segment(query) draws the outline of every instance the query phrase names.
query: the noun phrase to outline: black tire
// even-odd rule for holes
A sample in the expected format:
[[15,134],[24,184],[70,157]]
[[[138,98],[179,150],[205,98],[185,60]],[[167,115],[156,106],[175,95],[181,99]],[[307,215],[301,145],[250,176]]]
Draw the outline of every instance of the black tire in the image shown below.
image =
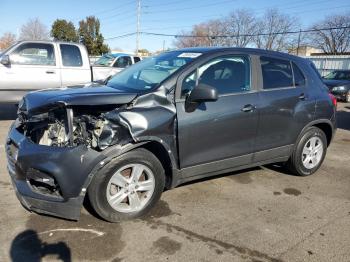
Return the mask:
[[[316,127],[310,127],[303,133],[301,137],[298,141],[295,146],[292,154],[290,158],[287,163],[287,167],[293,175],[303,176],[307,176],[312,174],[316,172],[322,164],[324,160],[326,154],[327,148],[327,139],[323,131]],[[313,137],[318,137],[323,144],[323,152],[320,160],[318,164],[313,168],[309,169],[305,167],[302,161],[302,154],[305,144]]]
[[[98,215],[107,221],[112,222],[117,222],[140,217],[146,214],[157,202],[160,198],[165,186],[165,173],[161,163],[152,153],[145,149],[139,148],[126,153],[114,159],[100,170],[93,178],[88,188],[88,195],[91,205]],[[106,194],[107,186],[110,179],[117,170],[129,164],[142,164],[148,167],[152,171],[155,182],[155,188],[150,200],[147,203],[142,209],[136,212],[125,213],[116,211],[108,202]]]

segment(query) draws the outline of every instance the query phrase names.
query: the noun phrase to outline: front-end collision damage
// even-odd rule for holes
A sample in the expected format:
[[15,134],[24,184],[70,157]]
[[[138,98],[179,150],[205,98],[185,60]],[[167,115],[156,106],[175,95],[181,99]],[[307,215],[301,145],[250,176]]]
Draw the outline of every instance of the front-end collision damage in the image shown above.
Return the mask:
[[155,92],[137,96],[125,95],[121,98],[116,97],[117,104],[112,104],[96,103],[89,104],[75,99],[74,103],[63,100],[48,104],[41,102],[39,107],[33,106],[33,102],[25,100],[20,104],[18,118],[10,131],[6,147],[8,159],[8,168],[14,183],[17,189],[18,197],[25,206],[40,213],[45,213],[73,219],[77,219],[84,196],[91,180],[110,160],[128,151],[141,146],[154,145],[156,141],[162,148],[161,154],[167,153],[174,169],[177,165],[175,141],[176,110],[173,101],[173,93],[162,86]]
[[176,111],[173,103],[167,94],[168,90],[161,86],[157,92],[147,94],[136,97],[135,99],[126,104],[120,105],[106,105],[96,106],[84,105],[66,104],[57,102],[47,112],[29,116],[27,120],[23,122],[23,128],[27,135],[32,141],[41,145],[54,146],[62,147],[84,145],[94,150],[101,151],[113,145],[123,145],[143,141],[148,139],[160,142],[169,150],[174,151],[175,134],[174,129],[174,123]]
[[104,114],[105,119],[108,121],[108,125],[121,125],[127,128],[133,142],[138,142],[150,140],[151,141],[156,141],[162,144],[168,152],[175,156],[175,147],[176,135],[175,128],[176,110],[171,97],[167,92],[169,91],[163,87],[160,87],[156,92],[137,97],[130,108],[120,108]]

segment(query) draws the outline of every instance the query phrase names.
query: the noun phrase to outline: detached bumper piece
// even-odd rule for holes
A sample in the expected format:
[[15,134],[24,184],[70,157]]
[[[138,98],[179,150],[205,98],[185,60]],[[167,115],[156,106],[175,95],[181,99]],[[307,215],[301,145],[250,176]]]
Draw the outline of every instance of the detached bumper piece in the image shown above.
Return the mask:
[[81,206],[85,195],[85,186],[93,169],[104,159],[103,155],[84,146],[70,147],[54,147],[39,145],[34,143],[26,137],[13,126],[10,131],[6,144],[6,151],[8,162],[7,167],[18,198],[24,207],[34,212],[75,220],[79,219]]

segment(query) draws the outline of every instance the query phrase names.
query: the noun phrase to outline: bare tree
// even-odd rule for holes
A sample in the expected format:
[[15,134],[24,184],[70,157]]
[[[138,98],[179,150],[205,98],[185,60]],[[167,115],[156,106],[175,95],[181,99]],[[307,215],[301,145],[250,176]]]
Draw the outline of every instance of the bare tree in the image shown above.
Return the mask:
[[2,37],[0,37],[0,50],[4,50],[12,45],[16,42],[16,36],[13,34],[9,32],[5,32],[7,33],[4,33]]
[[[315,24],[312,28],[317,32],[312,33],[310,37],[312,44],[317,47],[323,50],[325,53],[336,54],[342,53],[350,51],[350,13],[344,15],[338,15],[330,16],[320,22]],[[339,29],[322,30],[318,30],[324,28],[337,28]]]
[[177,38],[174,44],[178,48],[190,47],[207,46],[219,46],[224,44],[223,38],[221,37],[223,33],[224,24],[221,20],[217,19],[218,20],[211,20],[207,22],[195,25],[194,25],[192,30],[188,32],[184,31],[178,33],[183,36]]
[[224,29],[224,34],[227,35],[237,36],[224,39],[226,40],[224,45],[231,46],[241,47],[245,47],[253,42],[254,38],[253,34],[257,33],[257,20],[251,10],[246,9],[242,9],[232,12],[224,21],[225,26]]
[[276,9],[271,9],[266,11],[263,17],[258,21],[256,30],[257,29],[256,33],[258,34],[255,38],[255,43],[258,48],[266,49],[271,50],[282,51],[287,49],[294,44],[296,38],[296,34],[288,34],[288,32],[293,31],[297,29],[299,24],[297,19],[287,15],[281,13]]
[[35,19],[29,19],[28,22],[21,27],[20,38],[22,40],[44,40],[49,39],[49,33],[45,25],[43,23],[42,24],[38,18],[33,18]]

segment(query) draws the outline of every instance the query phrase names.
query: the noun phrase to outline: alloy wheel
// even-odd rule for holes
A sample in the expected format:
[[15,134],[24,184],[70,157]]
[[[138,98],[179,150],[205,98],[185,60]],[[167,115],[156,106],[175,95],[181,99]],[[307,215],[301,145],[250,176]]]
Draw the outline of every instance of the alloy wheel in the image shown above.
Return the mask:
[[323,144],[320,138],[318,137],[311,137],[305,144],[302,153],[302,162],[305,168],[309,169],[313,169],[315,167],[319,164],[322,158],[324,149]]
[[107,186],[106,193],[107,200],[111,207],[117,211],[121,212],[126,213],[136,212],[144,208],[145,206],[150,200],[153,194],[155,187],[155,179],[152,171],[146,166],[142,164],[136,163],[138,164],[130,164],[123,167],[113,174],[109,181]]

